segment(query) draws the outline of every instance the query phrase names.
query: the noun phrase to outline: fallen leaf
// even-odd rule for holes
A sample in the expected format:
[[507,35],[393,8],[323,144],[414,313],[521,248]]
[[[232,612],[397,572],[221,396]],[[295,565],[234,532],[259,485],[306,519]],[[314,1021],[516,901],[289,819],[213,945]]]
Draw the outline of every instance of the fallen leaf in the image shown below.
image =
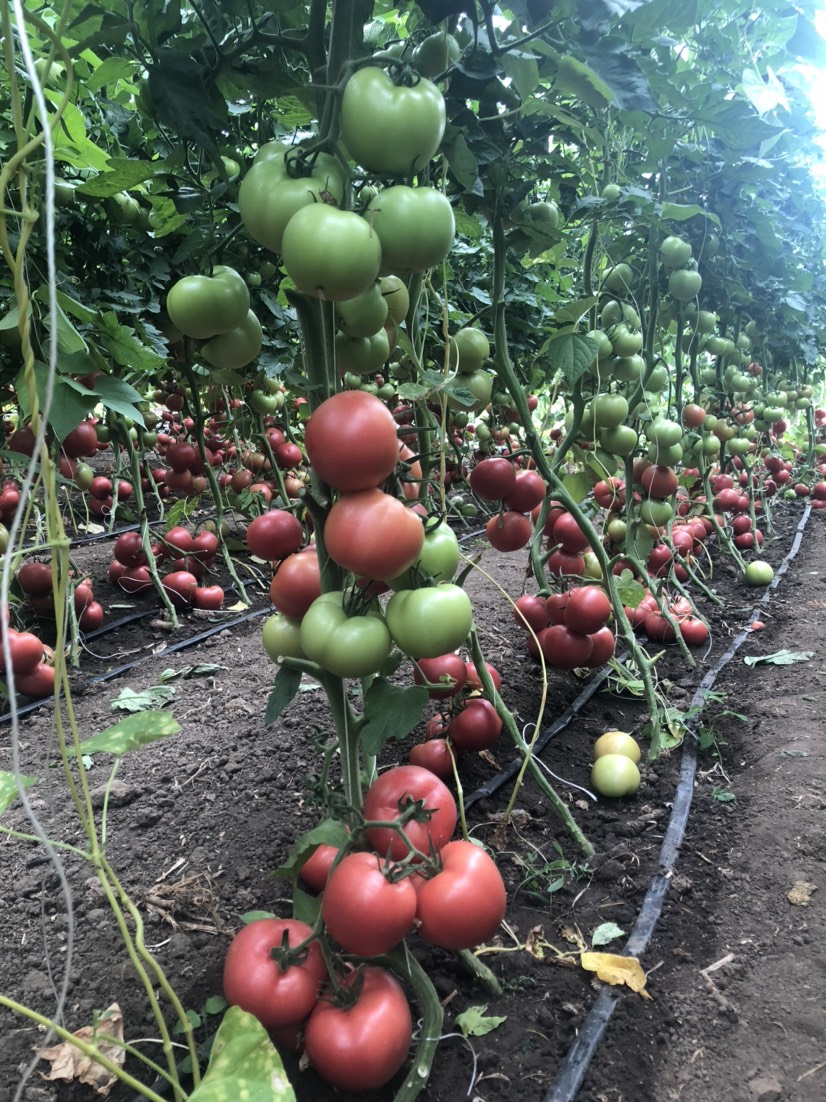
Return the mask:
[[797,881],[787,895],[788,900],[792,905],[799,906],[807,906],[811,899],[812,894],[818,889],[816,884],[806,881]]
[[[52,1064],[49,1074],[40,1074],[43,1079],[49,1081],[62,1080],[68,1082],[77,1081],[92,1088],[103,1097],[107,1097],[118,1078],[70,1042],[66,1041],[46,1049],[37,1051],[39,1056]],[[94,1047],[106,1058],[121,1067],[125,1058],[125,1050],[123,1046],[123,1021],[120,1006],[116,1002],[100,1014],[95,1025],[83,1027],[72,1035]]]
[[580,956],[581,965],[586,970],[595,972],[600,981],[613,985],[625,985],[646,999],[652,998],[645,990],[646,976],[639,961],[635,958],[600,952],[583,952]]
[[783,650],[764,656],[748,656],[743,659],[745,664],[752,667],[761,664],[785,665],[808,661],[814,657],[814,652],[810,651],[798,652],[792,652],[788,650]]
[[455,1023],[465,1037],[472,1036],[483,1036],[494,1030],[507,1019],[503,1016],[486,1016],[487,1004],[483,1004],[470,1007],[455,1018]]
[[625,932],[616,923],[610,922],[605,922],[598,926],[594,931],[592,937],[592,946],[596,947],[607,944],[611,941],[624,936]]

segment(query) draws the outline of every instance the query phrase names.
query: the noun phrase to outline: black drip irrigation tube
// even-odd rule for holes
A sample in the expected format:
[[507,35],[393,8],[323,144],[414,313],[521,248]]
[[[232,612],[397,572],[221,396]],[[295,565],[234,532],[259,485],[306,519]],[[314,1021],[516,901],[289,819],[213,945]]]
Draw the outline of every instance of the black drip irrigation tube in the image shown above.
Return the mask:
[[[691,708],[698,708],[698,714],[687,725],[688,729],[683,744],[680,777],[675,794],[671,814],[661,848],[657,871],[651,880],[632,932],[622,951],[623,955],[639,957],[646,951],[659,919],[667,891],[684,837],[692,801],[697,762],[696,740],[692,736],[700,717],[699,711],[719,675],[736,654],[751,631],[745,627],[738,634],[713,668],[706,673],[692,697]],[[576,1097],[621,996],[616,988],[604,985],[568,1053],[544,1102],[572,1102]],[[805,511],[797,527],[792,545],[764,595],[752,611],[752,619],[768,604],[781,579],[798,553],[811,512],[811,505],[807,504]]]

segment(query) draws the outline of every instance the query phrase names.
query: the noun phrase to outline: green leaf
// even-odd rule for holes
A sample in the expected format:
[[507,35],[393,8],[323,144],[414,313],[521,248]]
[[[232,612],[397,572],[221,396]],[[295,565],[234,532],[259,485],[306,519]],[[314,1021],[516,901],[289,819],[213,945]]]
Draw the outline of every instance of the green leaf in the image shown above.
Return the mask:
[[636,581],[630,569],[624,569],[616,581],[617,592],[622,604],[633,609],[637,608],[648,592],[645,586]]
[[116,699],[110,705],[111,709],[132,712],[142,712],[153,708],[158,705],[162,706],[168,703],[174,698],[176,690],[171,686],[151,686],[137,693],[130,688],[124,688]]
[[527,100],[539,85],[539,70],[536,58],[527,54],[510,51],[501,55],[501,64],[506,74],[511,80],[522,99]]
[[143,710],[135,714],[129,715],[114,725],[82,742],[80,748],[86,754],[105,752],[120,756],[126,753],[180,732],[180,725],[173,715],[164,712]]
[[107,84],[130,80],[133,76],[135,71],[135,62],[126,58],[110,56],[105,59],[84,82],[85,91],[95,92]]
[[263,919],[268,919],[276,917],[272,912],[261,910],[255,910],[246,912],[240,916],[240,920],[243,924],[247,925],[253,922]]
[[[148,372],[155,372],[163,369],[166,365],[165,358],[140,340],[133,329],[120,323],[113,311],[101,314],[98,326],[98,335],[101,342],[116,363],[123,367]],[[103,376],[96,380],[96,388],[103,378],[111,379],[111,376]],[[115,380],[125,386],[129,385],[120,380]],[[128,415],[135,418],[135,412]],[[143,401],[139,395],[137,401]],[[134,394],[138,394],[130,387]],[[100,395],[106,399],[107,395]]]
[[237,1102],[241,1098],[246,1102],[295,1102],[295,1093],[288,1079],[280,1056],[263,1027],[254,1016],[236,1007],[229,1007],[215,1037],[207,1071],[199,1086],[189,1094],[189,1102]]
[[325,819],[309,831],[300,836],[292,846],[286,861],[275,871],[274,875],[281,877],[292,879],[302,865],[319,844],[333,845],[339,848],[345,844],[349,836],[346,828],[342,820]]
[[412,731],[420,720],[428,699],[427,689],[420,686],[398,687],[381,678],[375,678],[365,695],[364,704],[365,725],[362,730],[361,738],[366,753],[375,756],[390,739],[402,739]]
[[585,373],[598,355],[598,346],[596,341],[580,333],[565,333],[546,342],[542,351],[548,355],[554,368],[560,370],[571,385],[575,384]]
[[[56,293],[57,302],[66,314],[70,314],[79,321],[86,324],[94,324],[99,317],[99,311],[78,301],[59,289]],[[40,301],[48,302],[48,288],[44,285],[35,292]]]
[[310,926],[314,926],[320,914],[321,902],[321,897],[313,896],[300,888],[293,887],[293,917],[299,921],[303,922]]
[[478,167],[476,159],[470,149],[462,132],[457,131],[444,140],[442,147],[452,172],[465,191],[477,194],[481,193],[481,186],[478,175]]
[[596,483],[596,480],[590,472],[586,471],[581,471],[566,475],[563,479],[563,485],[577,503],[581,503]]
[[213,1015],[223,1012],[227,1007],[227,1000],[222,996],[215,995],[208,998],[204,1004],[202,1011],[204,1014]]
[[455,1024],[466,1038],[470,1036],[484,1036],[497,1028],[506,1020],[506,1016],[486,1016],[487,1004],[483,1004],[470,1007],[455,1018]]
[[[14,774],[6,771],[0,771],[0,815],[19,798],[18,786]],[[19,774],[17,778],[24,789],[39,783],[39,778]]]
[[177,679],[182,680],[197,676],[204,676],[228,669],[228,667],[220,664],[211,664],[207,663],[183,667],[177,670],[171,668],[163,671],[157,679],[162,683]]
[[128,158],[111,158],[108,163],[109,167],[107,171],[88,179],[77,187],[77,191],[93,197],[110,197],[122,191],[126,191],[154,176],[156,168],[152,162]]
[[300,671],[283,664],[276,675],[272,689],[267,702],[264,721],[266,726],[272,725],[290,703],[298,691],[302,676]]
[[808,661],[814,657],[814,652],[810,651],[800,652],[793,652],[784,649],[765,656],[750,656],[744,658],[744,663],[748,666],[752,667],[759,664],[786,665]]
[[594,931],[591,941],[592,947],[605,945],[625,935],[625,931],[620,928],[616,923],[610,922],[605,922],[598,926]]
[[577,324],[582,318],[586,314],[599,302],[598,296],[589,296],[568,304],[557,311],[554,317],[554,322],[560,326],[572,323]]
[[[195,1010],[185,1010],[186,1016],[192,1028],[195,1029],[199,1028],[202,1024],[202,1018]],[[185,1032],[185,1026],[183,1022],[180,1021],[176,1023],[172,1033],[180,1035]]]
[[[48,422],[59,440],[63,440],[97,404],[96,396],[87,390],[81,394],[75,381],[63,376],[55,377],[52,403],[49,411]],[[34,369],[39,400],[42,409],[45,403],[48,368],[45,364],[36,363]],[[18,387],[18,394],[21,398],[26,389]],[[27,405],[24,400],[20,406]]]
[[[141,426],[145,424],[142,412],[136,407],[144,400],[138,391],[125,381],[114,376],[102,374],[96,378],[92,394],[96,396],[107,408],[132,420]],[[70,378],[66,378],[66,384],[74,387],[81,393],[90,393],[83,385]]]
[[661,206],[660,211],[662,218],[671,221],[685,221],[697,217],[703,217],[719,226],[721,222],[716,215],[707,211],[702,207],[695,204],[679,204],[671,202],[664,202]]

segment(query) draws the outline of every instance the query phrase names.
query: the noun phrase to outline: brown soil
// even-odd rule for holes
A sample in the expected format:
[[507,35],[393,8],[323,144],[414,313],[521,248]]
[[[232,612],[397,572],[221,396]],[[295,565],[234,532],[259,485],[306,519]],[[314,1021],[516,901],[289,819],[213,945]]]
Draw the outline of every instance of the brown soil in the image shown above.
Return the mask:
[[[773,599],[764,633],[752,635],[714,689],[723,696],[709,707],[720,749],[701,754],[688,834],[655,936],[643,960],[652,1001],[624,992],[579,1095],[588,1100],[720,1102],[821,1099],[824,1091],[824,891],[787,896],[800,882],[823,888],[824,852],[817,828],[824,806],[823,750],[816,676],[824,656],[819,623],[826,599],[822,524],[814,514],[799,555]],[[147,621],[94,642],[99,660],[85,655],[75,705],[85,737],[115,722],[111,703],[125,685],[135,690],[158,683],[160,672],[206,662],[225,668],[177,682],[172,708],[182,733],[124,758],[110,802],[108,856],[143,913],[149,942],[187,1007],[197,1011],[221,989],[221,961],[241,915],[253,909],[287,914],[287,887],[269,876],[314,817],[302,794],[316,764],[312,736],[330,723],[320,691],[303,691],[275,727],[264,728],[263,714],[274,671],[262,658],[258,618],[169,656],[151,654],[171,640]],[[508,928],[498,947],[517,947],[539,926],[547,943],[569,953],[571,930],[589,941],[596,927],[610,920],[629,932],[657,863],[679,771],[679,750],[644,768],[641,791],[630,800],[593,802],[575,788],[559,786],[597,852],[586,861],[532,783],[522,789],[499,862],[509,890]],[[481,1003],[506,1021],[482,1038],[447,1039],[440,1045],[425,1098],[445,1102],[465,1097],[543,1102],[596,994],[590,975],[546,949],[542,960],[522,949],[482,957],[502,980],[506,992],[496,999],[456,967],[452,958],[410,939],[446,1004],[446,1033],[462,1010]],[[70,922],[55,871],[33,845],[7,842],[0,852],[4,905],[0,911],[0,991],[51,1015],[66,961]],[[71,986],[64,1021],[71,1030],[91,1022],[93,1010],[119,1002],[130,1040],[157,1035],[90,867],[71,856],[64,860],[73,895]],[[480,577],[470,583],[487,656],[505,675],[504,697],[525,724],[537,720],[541,684],[501,596]],[[587,788],[593,739],[610,726],[640,732],[647,718],[639,699],[600,691],[572,724],[552,740],[543,758],[554,774]],[[48,705],[22,722],[21,768],[43,779],[31,796],[49,836],[78,842],[55,757],[55,718]],[[690,671],[671,647],[660,665],[669,703],[685,709],[698,679],[747,621],[756,596],[724,565],[713,580],[725,602],[721,612],[700,602],[715,628],[712,654]],[[11,1097],[42,1034],[27,1021],[2,1010],[0,1017],[0,1075]],[[20,1097],[45,1102],[71,1102],[92,1097],[90,1089],[42,1082],[42,1063]],[[105,577],[109,548],[95,544],[78,558],[95,576],[109,619],[124,614]],[[510,790],[473,802],[468,823],[475,836],[490,840]],[[523,589],[523,559],[486,551],[481,562],[514,597]],[[575,676],[551,671],[544,728],[584,687]],[[461,778],[467,795],[512,758],[503,744],[489,760],[464,759]],[[319,1102],[334,1095],[314,1074],[289,1065],[300,1102]],[[812,660],[795,665],[746,667],[742,655],[813,650]],[[780,561],[800,514],[778,517],[778,537],[766,556]],[[131,659],[149,659],[118,680],[91,685],[92,676]],[[103,793],[110,758],[96,754],[87,775],[94,791]],[[0,769],[11,768],[8,727],[0,737]],[[390,744],[383,763],[402,761],[406,745]],[[3,824],[27,829],[18,808],[6,812]],[[208,626],[189,616],[175,639]],[[199,1035],[206,1040],[218,1021],[207,1015]],[[121,1102],[134,1093],[117,1087],[110,1097]],[[390,1100],[396,1082],[374,1098]],[[623,938],[604,948],[620,951]]]

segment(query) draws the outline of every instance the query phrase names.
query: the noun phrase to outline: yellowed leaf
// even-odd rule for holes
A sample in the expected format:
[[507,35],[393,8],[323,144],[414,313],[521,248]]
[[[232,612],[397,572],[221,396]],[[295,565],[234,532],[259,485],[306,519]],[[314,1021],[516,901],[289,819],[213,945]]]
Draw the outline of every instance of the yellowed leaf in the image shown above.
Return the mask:
[[596,952],[583,952],[580,956],[581,965],[586,970],[595,972],[600,981],[613,985],[625,985],[646,999],[652,998],[645,989],[646,977],[638,959],[615,954]]
[[[38,1055],[52,1065],[49,1074],[41,1074],[42,1078],[49,1081],[62,1080],[68,1082],[76,1081],[92,1087],[100,1096],[107,1097],[117,1078],[90,1056],[86,1055],[68,1040],[47,1049],[39,1050]],[[120,1008],[116,1002],[106,1009],[100,1016],[95,1026],[86,1026],[74,1032],[73,1036],[95,1047],[100,1054],[120,1067],[124,1064],[125,1052],[123,1045],[123,1021]]]
[[811,896],[817,889],[817,885],[807,881],[796,881],[792,888],[787,894],[787,898],[792,905],[799,906],[807,906],[811,900]]
[[249,609],[249,604],[242,601],[240,601],[232,605],[227,607],[226,611],[245,611]]

